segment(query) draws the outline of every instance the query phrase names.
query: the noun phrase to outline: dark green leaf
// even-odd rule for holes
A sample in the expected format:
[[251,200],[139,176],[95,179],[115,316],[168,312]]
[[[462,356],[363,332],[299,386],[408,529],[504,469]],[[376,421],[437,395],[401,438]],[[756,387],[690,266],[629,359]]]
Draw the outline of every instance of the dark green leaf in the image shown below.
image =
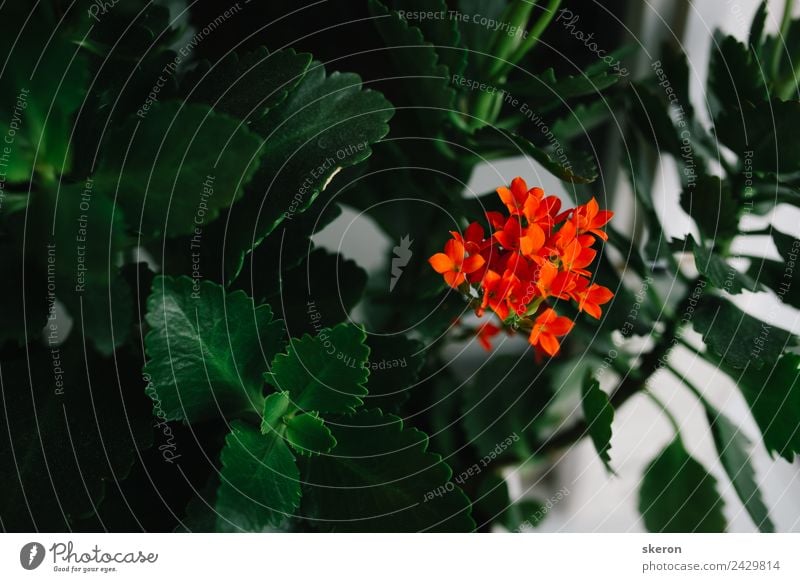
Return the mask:
[[641,484],[639,503],[639,510],[649,531],[663,533],[703,533],[724,531],[726,523],[722,510],[723,502],[716,489],[716,481],[685,449],[678,436],[649,464]]
[[24,3],[11,3],[3,5],[3,15],[0,24],[0,49],[5,58],[0,85],[0,132],[5,138],[7,160],[4,165],[5,177],[8,182],[25,182],[31,179],[35,163],[37,170],[51,179],[55,176],[69,173],[71,165],[70,139],[73,123],[72,117],[82,104],[88,82],[87,67],[78,47],[67,40],[45,3],[38,3],[32,6]]
[[474,136],[475,146],[485,157],[504,156],[518,156],[523,155],[530,156],[556,177],[566,182],[583,184],[593,182],[597,177],[597,169],[592,158],[571,159],[562,146],[543,148],[536,146],[521,135],[494,127],[490,127],[477,131]]
[[146,319],[151,329],[145,340],[148,361],[144,369],[152,381],[148,391],[157,409],[169,420],[185,419],[190,422],[249,411],[260,413],[263,405],[262,375],[269,367],[269,363],[282,346],[283,326],[281,321],[273,321],[269,305],[257,305],[241,291],[227,294],[223,288],[210,282],[196,282],[189,278],[158,277],[154,281],[148,304]]
[[751,444],[748,438],[725,416],[706,404],[706,415],[708,419],[714,441],[720,460],[740,499],[759,530],[763,532],[774,532],[774,526],[769,517],[769,512],[763,501],[756,480],[755,472],[751,464],[750,455]]
[[758,370],[751,364],[737,380],[739,387],[748,403],[755,419],[762,432],[765,446],[771,452],[777,453],[791,463],[800,449],[800,388],[800,356],[787,353]]
[[700,244],[695,243],[692,245],[697,270],[708,278],[713,286],[730,294],[738,294],[745,290],[753,292],[757,290],[758,286],[748,275],[740,272],[728,263],[712,249],[707,248]]
[[285,441],[277,433],[263,434],[256,429],[240,421],[231,424],[231,432],[227,437],[221,455],[221,483],[218,491],[216,505],[218,531],[249,531],[254,532],[267,531],[292,515],[299,505],[301,497],[300,476],[295,460]]
[[609,473],[614,473],[610,465],[609,451],[611,447],[612,425],[614,417],[614,410],[605,392],[600,389],[599,382],[590,376],[585,379],[582,388],[582,406],[590,437],[599,456]]
[[584,74],[573,76],[567,76],[557,79],[552,67],[539,74],[522,73],[522,80],[506,84],[506,89],[510,94],[524,98],[531,103],[541,103],[556,102],[560,105],[565,101],[574,98],[600,94],[604,90],[618,82],[621,77],[607,69],[598,72],[591,75]]
[[342,413],[351,412],[363,404],[363,398],[367,395],[366,382],[369,374],[366,364],[370,349],[365,344],[366,335],[363,330],[351,324],[341,324],[331,329],[321,329],[316,336],[305,335],[299,339],[291,339],[287,353],[277,355],[273,361],[270,372],[265,375],[266,381],[278,390],[290,393],[293,406],[303,411],[312,411]]
[[382,335],[372,334],[366,339],[370,350],[370,357],[367,365],[370,371],[367,387],[369,391],[365,401],[368,408],[380,408],[384,410],[394,408],[406,401],[411,390],[416,388],[418,375],[425,358],[425,351],[422,342],[409,339],[402,335]]
[[729,240],[738,233],[738,220],[737,203],[733,198],[729,182],[720,180],[717,176],[701,175],[695,180],[687,184],[681,194],[680,202],[683,209],[693,218],[702,234],[710,240]]
[[[428,451],[428,437],[416,429],[404,427],[400,418],[377,411],[362,410],[352,416],[339,418],[331,427],[338,444],[332,453],[306,462],[303,513],[321,528],[336,531],[373,531],[388,532],[431,531],[471,531],[476,527],[470,515],[470,505],[466,496],[455,485],[447,486],[452,476],[451,468],[438,455]],[[441,488],[441,495],[433,494]]]
[[119,203],[125,211],[129,223],[146,237],[171,236],[202,233],[203,227],[242,195],[245,186],[255,172],[262,151],[260,139],[236,120],[213,112],[207,106],[196,104],[183,105],[175,102],[155,105],[147,111],[144,119],[137,118],[111,133],[104,148],[104,156],[95,178],[98,189],[108,193],[119,193]]
[[763,70],[766,64],[756,62],[751,51],[733,36],[726,36],[712,49],[709,67],[709,78],[708,83],[714,117],[719,120],[719,112],[723,111],[732,112],[738,118],[738,111],[746,104],[752,106],[757,103],[759,108],[765,106],[764,101],[770,97],[766,86]]
[[286,420],[286,439],[299,454],[311,455],[329,452],[337,444],[329,429],[318,415],[312,412],[294,416]]
[[732,368],[743,369],[748,366],[752,368],[761,368],[765,365],[770,366],[790,344],[791,334],[781,329],[763,322],[743,312],[727,301],[714,296],[706,296],[699,302],[692,321],[696,330],[703,335],[703,340],[714,355],[721,358],[724,363]]
[[241,119],[258,118],[283,100],[287,95],[302,79],[311,61],[311,55],[303,53],[299,54],[292,49],[285,49],[271,54],[262,47],[251,52],[241,55],[231,53],[213,65],[206,65],[193,72],[184,83],[192,101],[198,101],[213,107],[215,111],[231,115]]
[[759,49],[762,42],[764,27],[768,11],[767,7],[768,3],[767,0],[763,0],[759,6],[751,24],[748,41],[748,44],[751,50]]
[[301,82],[281,104],[271,110],[260,120],[254,121],[251,127],[265,139],[263,161],[244,198],[231,208],[230,215],[223,221],[217,221],[214,232],[217,238],[224,242],[227,268],[226,279],[233,280],[241,268],[243,257],[280,223],[306,210],[341,169],[363,162],[371,153],[371,145],[386,135],[389,129],[387,122],[393,115],[393,107],[380,93],[362,89],[360,77],[353,74],[334,73],[327,75],[323,66],[314,62]]

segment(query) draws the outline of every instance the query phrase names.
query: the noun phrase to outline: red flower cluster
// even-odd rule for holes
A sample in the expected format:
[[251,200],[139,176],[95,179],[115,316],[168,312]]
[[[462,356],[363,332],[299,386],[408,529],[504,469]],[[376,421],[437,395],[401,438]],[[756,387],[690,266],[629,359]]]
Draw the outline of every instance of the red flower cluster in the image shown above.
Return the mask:
[[[477,315],[481,317],[487,308],[494,312],[507,328],[529,330],[529,342],[538,350],[554,356],[560,349],[559,339],[571,330],[573,323],[569,318],[560,316],[545,301],[551,298],[576,301],[579,310],[599,319],[602,313],[601,306],[613,298],[613,293],[605,287],[590,282],[588,268],[598,252],[592,248],[597,237],[607,241],[607,235],[602,229],[612,217],[612,212],[600,209],[594,198],[584,205],[561,212],[561,202],[556,196],[547,196],[541,188],[528,188],[524,180],[518,177],[512,181],[510,188],[501,187],[496,190],[509,213],[487,212],[486,217],[492,233],[487,237],[483,227],[476,222],[471,223],[463,234],[454,231],[443,252],[434,255],[428,260],[436,272],[442,274],[448,285],[461,291],[473,303]],[[502,329],[487,322],[479,328],[478,339],[484,347],[490,348],[489,339]]]

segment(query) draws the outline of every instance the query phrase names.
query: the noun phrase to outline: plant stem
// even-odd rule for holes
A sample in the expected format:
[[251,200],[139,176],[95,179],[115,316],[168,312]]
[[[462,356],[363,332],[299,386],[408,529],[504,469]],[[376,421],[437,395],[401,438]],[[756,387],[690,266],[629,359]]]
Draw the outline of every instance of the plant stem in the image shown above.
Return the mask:
[[777,77],[779,72],[781,59],[782,55],[781,50],[781,46],[785,46],[785,40],[786,34],[791,23],[791,18],[794,0],[785,0],[782,19],[778,35],[777,34],[773,53],[771,66],[773,79]]
[[697,398],[706,408],[710,408],[709,404],[698,387],[688,380],[686,376],[674,368],[671,364],[667,363],[665,367],[669,372],[683,383]]
[[649,390],[645,389],[643,392],[651,401],[657,405],[667,418],[671,425],[677,437],[680,433],[680,428],[678,423],[674,416],[662,400]]
[[550,23],[562,1],[560,0],[550,0],[542,15],[537,21],[531,30],[528,36],[523,43],[519,46],[510,59],[512,63],[516,64],[537,44],[542,34]]

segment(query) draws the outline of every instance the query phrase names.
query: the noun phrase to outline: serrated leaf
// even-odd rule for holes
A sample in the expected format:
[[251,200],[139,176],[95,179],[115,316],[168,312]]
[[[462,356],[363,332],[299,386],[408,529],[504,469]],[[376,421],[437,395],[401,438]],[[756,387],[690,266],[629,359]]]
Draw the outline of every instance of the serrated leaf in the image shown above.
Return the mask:
[[[322,529],[340,531],[414,532],[419,531],[472,531],[475,525],[470,516],[470,505],[466,496],[456,487],[444,489],[452,476],[452,471],[439,455],[428,451],[428,437],[417,429],[405,428],[400,418],[373,410],[362,410],[352,416],[337,419],[331,426],[338,444],[332,453],[306,462],[303,513]],[[435,496],[432,492],[442,486],[443,495]]]
[[728,240],[738,233],[738,215],[737,208],[738,204],[733,198],[729,182],[720,180],[717,176],[702,175],[687,185],[681,193],[680,202],[681,206],[693,219],[702,233],[711,240]]
[[759,530],[763,532],[775,532],[774,526],[769,517],[769,512],[762,499],[750,457],[751,444],[748,438],[723,414],[706,403],[706,414],[711,430],[714,442],[722,465],[731,481],[738,496]]
[[776,453],[791,463],[800,450],[800,394],[800,355],[787,353],[759,369],[750,365],[740,377],[733,375],[739,386],[763,435],[764,444],[771,453]]
[[73,339],[55,348],[29,345],[20,360],[4,357],[0,365],[0,475],[5,493],[0,498],[0,520],[4,531],[71,531],[78,520],[92,514],[101,502],[112,482],[124,480],[140,451],[146,449],[152,441],[153,421],[148,412],[148,403],[143,394],[141,378],[122,356],[108,360]]
[[221,454],[222,469],[220,475],[221,479],[215,507],[217,514],[217,530],[222,531],[241,530],[255,532],[268,530],[272,526],[278,526],[284,519],[291,517],[301,502],[300,476],[294,457],[285,441],[277,433],[263,434],[244,422],[236,421],[232,425]]
[[766,19],[768,12],[768,4],[767,0],[763,0],[759,6],[752,21],[748,39],[748,44],[751,50],[759,50],[761,46]]
[[316,336],[305,335],[301,338],[291,340],[286,353],[277,355],[273,361],[269,372],[263,376],[275,389],[290,393],[293,405],[302,411],[312,411],[338,413],[352,412],[362,404],[367,392],[365,385],[369,373],[365,365],[370,351],[365,344],[366,335],[363,330],[351,324],[341,324],[331,329],[327,328],[320,330]]
[[600,71],[592,74],[568,75],[557,79],[552,67],[539,74],[524,74],[523,79],[506,85],[506,89],[510,94],[523,97],[527,100],[538,103],[553,102],[560,104],[567,100],[588,95],[596,95],[617,83],[622,77],[618,74],[612,74],[613,69]]
[[489,157],[500,156],[516,156],[523,155],[530,156],[556,177],[566,182],[582,184],[593,182],[597,177],[597,169],[592,158],[570,159],[563,150],[559,151],[549,148],[540,148],[521,135],[495,127],[489,127],[477,131],[474,136],[475,146],[483,156]]
[[741,110],[726,111],[716,120],[715,129],[719,140],[731,149],[742,159],[751,158],[753,170],[783,174],[800,171],[800,142],[797,138],[795,128],[800,126],[800,101],[795,100],[785,101],[773,99],[756,103],[747,101],[741,103]]
[[298,453],[306,456],[329,452],[335,447],[336,441],[330,430],[316,413],[306,413],[294,416],[286,420],[286,438],[289,443]]
[[639,501],[639,510],[649,531],[663,533],[697,533],[720,532],[725,531],[726,523],[722,510],[724,504],[716,489],[716,481],[686,450],[678,436],[647,466],[641,485]]
[[233,207],[224,221],[216,221],[215,235],[224,245],[228,280],[234,279],[241,268],[244,256],[274,230],[279,223],[304,211],[311,205],[339,171],[364,161],[371,155],[371,146],[389,132],[388,122],[394,111],[392,105],[378,92],[362,89],[361,80],[356,74],[334,72],[328,76],[320,63],[313,62],[300,83],[284,101],[250,126],[264,139],[262,164],[247,190],[247,195]]
[[695,330],[702,334],[703,340],[713,354],[721,359],[723,363],[732,368],[740,370],[746,367],[761,368],[774,362],[790,343],[791,334],[781,329],[763,322],[743,312],[732,304],[718,297],[706,296],[699,303],[692,320]]
[[615,474],[610,465],[609,451],[611,447],[612,425],[614,417],[614,410],[605,392],[600,389],[599,382],[590,376],[583,381],[581,403],[589,434],[599,456],[609,473]]
[[745,104],[760,104],[770,97],[764,77],[765,63],[759,63],[754,60],[753,53],[733,36],[726,36],[712,46],[709,68],[708,88],[711,99],[712,109],[715,119],[720,120],[719,114],[723,111],[736,112]]
[[0,24],[0,48],[6,57],[0,80],[0,132],[6,138],[4,170],[5,178],[9,183],[30,181],[35,166],[49,178],[69,173],[71,166],[70,140],[74,115],[83,102],[88,82],[87,67],[79,48],[68,41],[49,7],[42,2],[32,6],[24,3],[11,3],[3,5],[3,15]]
[[144,340],[148,359],[144,369],[152,381],[148,391],[156,406],[167,420],[185,420],[190,422],[253,411],[260,413],[263,405],[263,372],[269,369],[269,363],[282,346],[283,326],[281,320],[273,321],[271,308],[267,305],[256,306],[241,290],[228,294],[222,287],[210,282],[196,283],[188,277],[175,278],[161,276],[154,279],[152,293],[148,299],[146,319],[151,329]]
[[241,119],[258,118],[283,100],[287,95],[302,79],[311,61],[311,55],[304,53],[297,54],[293,49],[284,49],[270,54],[266,48],[261,47],[251,52],[242,54],[230,53],[213,65],[206,64],[188,76],[184,83],[191,100],[201,102],[211,106],[216,111],[228,114]]
[[138,117],[112,132],[103,146],[103,157],[95,177],[97,188],[107,193],[119,193],[118,200],[128,218],[129,223],[147,238],[193,234],[211,221],[223,210],[242,196],[244,187],[255,173],[262,150],[262,140],[235,119],[213,112],[204,104],[156,103],[142,119]]
[[696,268],[701,274],[705,275],[714,287],[732,294],[738,294],[745,290],[753,292],[758,289],[758,284],[747,275],[739,271],[729,264],[712,249],[703,246],[692,241],[692,245]]

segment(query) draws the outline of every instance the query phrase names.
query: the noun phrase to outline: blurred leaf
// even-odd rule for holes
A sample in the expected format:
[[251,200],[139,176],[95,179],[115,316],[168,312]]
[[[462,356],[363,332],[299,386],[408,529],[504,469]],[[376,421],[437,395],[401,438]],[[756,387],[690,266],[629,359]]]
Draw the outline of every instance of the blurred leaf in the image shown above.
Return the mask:
[[774,532],[774,526],[769,517],[769,512],[763,501],[756,479],[755,472],[751,464],[750,454],[751,444],[748,438],[726,417],[706,403],[706,414],[711,430],[717,452],[724,468],[745,508],[761,532]]
[[695,181],[685,186],[680,199],[681,206],[692,218],[696,223],[701,233],[711,241],[726,241],[734,237],[738,231],[738,221],[737,203],[733,198],[729,183],[711,175],[700,175]]
[[769,364],[760,368],[750,364],[740,376],[732,374],[749,405],[755,419],[762,432],[765,446],[772,453],[777,453],[791,463],[800,449],[800,381],[800,355],[786,353],[779,358],[770,360]]
[[639,502],[639,510],[649,531],[661,533],[710,533],[725,531],[726,521],[722,511],[723,503],[716,489],[716,481],[685,449],[678,436],[647,467],[641,484]]
[[612,425],[614,417],[614,410],[605,392],[600,389],[599,382],[590,376],[587,376],[583,383],[581,404],[588,428],[589,435],[600,458],[609,473],[615,474],[610,465],[609,451],[611,447]]
[[696,267],[699,272],[708,278],[713,286],[730,294],[738,294],[745,290],[753,292],[758,291],[759,285],[746,274],[739,271],[728,263],[712,249],[705,247],[701,244],[695,243],[691,238]]
[[417,379],[425,358],[425,345],[402,335],[387,335],[369,334],[366,342],[370,349],[370,357],[366,364],[370,372],[367,386],[369,393],[365,399],[367,408],[380,408],[385,411],[396,408],[408,399],[410,390],[416,388]]
[[695,330],[703,335],[703,339],[711,352],[722,360],[727,366],[736,369],[769,367],[791,343],[792,334],[763,322],[745,313],[729,302],[715,296],[705,296],[699,302],[692,320]]

